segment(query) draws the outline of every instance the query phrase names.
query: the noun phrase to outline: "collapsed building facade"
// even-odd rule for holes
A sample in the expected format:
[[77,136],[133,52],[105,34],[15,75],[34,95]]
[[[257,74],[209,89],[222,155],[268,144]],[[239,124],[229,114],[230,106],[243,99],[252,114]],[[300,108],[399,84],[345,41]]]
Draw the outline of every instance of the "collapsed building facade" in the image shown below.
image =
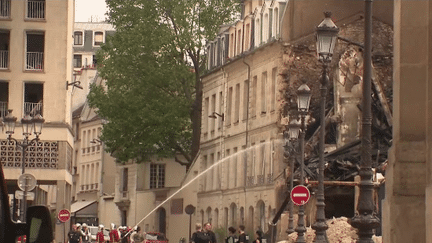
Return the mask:
[[[330,68],[330,78],[326,122],[326,181],[353,181],[358,172],[360,157],[358,153],[361,115],[362,56],[363,28],[363,3],[332,1],[243,1],[242,17],[234,24],[222,27],[219,36],[207,45],[208,73],[202,76],[203,92],[203,103],[200,159],[192,166],[202,172],[214,165],[214,168],[200,177],[197,202],[198,222],[211,221],[215,229],[244,224],[250,233],[259,229],[268,231],[268,222],[274,218],[288,192],[287,183],[289,176],[286,172],[289,158],[284,156],[284,143],[283,134],[290,118],[289,110],[295,100],[295,92],[304,80],[313,92],[306,133],[306,177],[311,181],[317,180],[318,168],[319,92],[319,81],[322,71],[321,66],[316,57],[314,30],[323,18],[323,11],[333,11],[333,21],[341,29],[339,36],[350,41],[339,41]],[[387,150],[391,143],[392,53],[392,16],[393,4],[389,2],[377,2],[374,13],[373,50],[374,150],[375,167],[382,168],[387,158]],[[326,186],[326,217],[354,215],[354,187],[336,186]],[[306,213],[310,225],[315,217],[313,198]],[[284,240],[287,222],[278,226],[279,237]],[[295,180],[299,172],[298,168],[294,174]],[[340,208],[349,208],[345,213]],[[341,207],[345,201],[350,203]],[[342,194],[345,198],[339,201]]]

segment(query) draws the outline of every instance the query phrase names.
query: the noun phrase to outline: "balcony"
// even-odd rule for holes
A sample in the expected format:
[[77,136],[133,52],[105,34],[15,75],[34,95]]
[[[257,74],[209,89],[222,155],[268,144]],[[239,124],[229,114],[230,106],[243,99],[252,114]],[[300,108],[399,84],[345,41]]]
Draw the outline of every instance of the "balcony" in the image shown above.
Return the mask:
[[8,50],[0,50],[0,69],[8,69]]
[[27,3],[27,18],[30,19],[45,19],[45,0],[28,0]]
[[7,19],[10,18],[11,6],[11,1],[9,0],[0,0],[0,19],[5,18]]
[[24,113],[29,114],[32,116],[33,116],[39,113],[39,114],[43,115],[43,104],[42,102],[36,103],[28,102],[24,102]]
[[43,61],[43,52],[27,52],[26,61],[26,70],[31,70],[42,71],[44,62]]

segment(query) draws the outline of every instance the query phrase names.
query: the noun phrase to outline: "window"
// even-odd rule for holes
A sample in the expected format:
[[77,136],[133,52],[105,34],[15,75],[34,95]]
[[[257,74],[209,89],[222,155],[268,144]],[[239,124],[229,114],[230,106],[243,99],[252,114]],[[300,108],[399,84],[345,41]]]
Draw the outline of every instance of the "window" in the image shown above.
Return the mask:
[[234,123],[238,123],[239,122],[239,118],[240,102],[240,84],[238,84],[240,83],[236,84],[235,93],[235,108],[234,119]]
[[271,91],[271,111],[273,111],[275,110],[276,96],[276,84],[277,72],[277,68],[273,68],[272,70]]
[[209,97],[207,97],[206,99],[205,97],[204,107],[203,116],[204,114],[203,125],[202,123],[204,133],[207,133],[208,131],[208,127],[209,117],[207,116],[211,115],[209,113]]
[[[221,92],[219,92],[219,114],[223,114],[223,93]],[[218,130],[220,130],[222,128],[223,124],[223,119],[219,119]]]
[[255,33],[254,31],[255,39],[255,46],[258,47],[260,46],[261,42],[261,26],[260,19],[256,19],[255,26]]
[[74,57],[73,64],[74,68],[81,68],[82,66],[82,55],[74,55]]
[[97,56],[95,55],[93,55],[93,59],[92,63],[94,67],[97,65]]
[[[211,101],[211,114],[214,114],[216,107],[216,94],[214,94],[213,96],[212,94]],[[213,131],[215,130],[216,119],[211,119],[211,126],[210,130]]]
[[231,44],[229,50],[230,48],[229,54],[230,52],[230,56],[228,57],[233,57],[234,55],[235,41],[234,34],[231,34]]
[[79,31],[75,31],[74,34],[74,45],[83,45],[83,32]]
[[248,108],[249,102],[248,104],[249,92],[249,81],[247,80],[245,81],[244,82],[243,99],[243,120],[246,120],[247,118],[248,110],[249,106]]
[[0,18],[10,18],[11,5],[11,1],[9,0],[0,0]]
[[45,19],[45,0],[27,0],[27,18],[32,19]]
[[[207,187],[208,173],[205,173],[202,180],[202,191],[206,191],[208,189]],[[201,171],[205,171],[207,168],[207,157],[206,155],[204,156],[203,157],[201,169]]]
[[265,13],[263,22],[262,25],[263,23],[262,36],[263,37],[262,40],[263,42],[267,42],[269,37],[268,29],[269,27],[269,18],[268,13]]
[[240,55],[242,51],[241,46],[242,48],[241,42],[242,44],[241,31],[242,30],[238,30],[237,41],[237,55]]
[[35,70],[39,71],[43,70],[44,66],[44,33],[42,32],[27,32],[26,45],[27,50],[26,51],[26,63],[25,70]]
[[0,69],[8,69],[9,65],[9,55],[10,37],[10,32],[7,30],[0,30]]
[[250,41],[251,43],[250,36],[250,24],[247,24],[246,27],[246,34],[245,38],[244,43],[245,50],[249,50],[250,48]]
[[262,74],[261,87],[261,114],[265,114],[266,112],[266,90],[267,76],[267,72],[263,72]]
[[164,188],[165,186],[165,165],[163,164],[151,164],[150,167],[150,189],[160,188]]
[[233,101],[233,89],[234,88],[230,87],[228,93],[228,98],[227,111],[227,115],[226,124],[229,125],[231,124],[232,111]]
[[257,76],[255,76],[253,77],[252,90],[252,97],[251,112],[251,116],[254,117],[256,116],[256,112],[257,98]]
[[8,86],[8,82],[0,82],[0,118],[4,117],[7,115],[8,103],[8,91],[9,93]]
[[271,39],[273,35],[273,9],[269,9],[269,16],[268,31],[268,38]]
[[103,42],[104,44],[104,36],[103,32],[97,31],[98,32],[94,32],[94,46],[100,46]]
[[39,113],[43,116],[43,84],[37,83],[25,83],[24,98],[24,113],[28,113],[32,116],[33,116]]
[[128,187],[128,168],[123,168],[121,188],[120,189],[123,198],[126,197],[127,197]]
[[275,8],[274,13],[274,34],[277,38],[279,34],[279,19],[278,8]]

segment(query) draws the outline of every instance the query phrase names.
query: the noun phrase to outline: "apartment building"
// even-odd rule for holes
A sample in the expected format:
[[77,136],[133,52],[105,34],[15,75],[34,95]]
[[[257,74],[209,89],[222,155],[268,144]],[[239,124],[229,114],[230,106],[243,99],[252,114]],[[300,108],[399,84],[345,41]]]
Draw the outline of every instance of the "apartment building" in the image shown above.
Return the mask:
[[[287,165],[283,155],[283,134],[287,119],[288,104],[294,99],[296,90],[304,77],[309,77],[308,84],[314,90],[319,90],[319,76],[321,72],[313,49],[315,28],[322,20],[324,11],[332,11],[335,23],[343,29],[345,25],[360,20],[363,3],[334,1],[291,1],[277,0],[249,1],[242,1],[242,17],[230,25],[221,27],[220,32],[214,40],[208,40],[207,49],[207,68],[209,72],[202,76],[203,92],[203,101],[200,157],[192,170],[204,171],[213,166],[199,181],[197,200],[197,223],[212,222],[214,228],[226,229],[230,226],[244,224],[251,236],[258,228],[266,232],[271,221],[287,195],[284,171]],[[391,2],[380,2],[375,5],[374,12],[382,22],[392,23],[392,15],[384,12],[393,8]],[[286,238],[287,221],[278,225],[278,236],[281,240]],[[311,224],[315,215],[308,213],[307,225]],[[339,68],[331,70],[337,74]]]
[[[37,180],[37,188],[33,202],[28,200],[28,205],[35,203],[41,203],[49,205],[54,215],[62,209],[70,209],[70,203],[72,179],[72,163],[73,139],[71,115],[71,91],[67,89],[67,85],[72,79],[72,58],[74,1],[70,0],[61,1],[29,0],[20,1],[0,0],[0,117],[4,117],[8,109],[13,110],[12,114],[20,120],[26,114],[34,115],[40,113],[45,119],[44,127],[39,141],[34,143],[27,148],[27,157],[25,162],[26,172],[34,175]],[[17,189],[17,179],[21,175],[22,157],[21,149],[16,147],[14,142],[6,140],[6,134],[2,133],[0,137],[1,160],[8,183],[8,187],[15,214],[19,200],[14,196]],[[55,231],[55,238],[57,242],[64,242],[63,231],[69,228],[69,223],[56,224]],[[22,126],[19,121],[12,137],[18,140],[22,139]],[[38,197],[43,194],[44,200]]]

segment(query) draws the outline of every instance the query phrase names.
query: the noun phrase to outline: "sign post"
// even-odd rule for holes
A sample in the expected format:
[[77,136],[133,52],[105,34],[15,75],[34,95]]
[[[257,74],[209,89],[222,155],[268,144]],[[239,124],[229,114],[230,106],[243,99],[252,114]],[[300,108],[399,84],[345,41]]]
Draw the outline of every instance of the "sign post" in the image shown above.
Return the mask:
[[[69,220],[71,215],[69,210],[65,209],[63,209],[59,211],[58,216],[59,217],[57,217],[60,222],[65,223]],[[66,243],[66,234],[65,230],[66,232],[65,226],[66,228],[66,224],[63,224],[64,234],[64,238]]]
[[305,204],[309,201],[310,197],[310,193],[307,187],[302,185],[297,185],[291,190],[291,194],[290,194],[292,202],[297,205],[300,206]]
[[185,209],[186,213],[190,215],[189,233],[189,243],[191,240],[191,223],[192,215],[195,211],[196,208],[192,205],[191,206],[190,204],[186,206]]
[[61,222],[65,223],[66,222],[70,219],[71,214],[70,214],[69,210],[65,209],[61,209],[63,210],[60,210],[58,214],[58,218]]

